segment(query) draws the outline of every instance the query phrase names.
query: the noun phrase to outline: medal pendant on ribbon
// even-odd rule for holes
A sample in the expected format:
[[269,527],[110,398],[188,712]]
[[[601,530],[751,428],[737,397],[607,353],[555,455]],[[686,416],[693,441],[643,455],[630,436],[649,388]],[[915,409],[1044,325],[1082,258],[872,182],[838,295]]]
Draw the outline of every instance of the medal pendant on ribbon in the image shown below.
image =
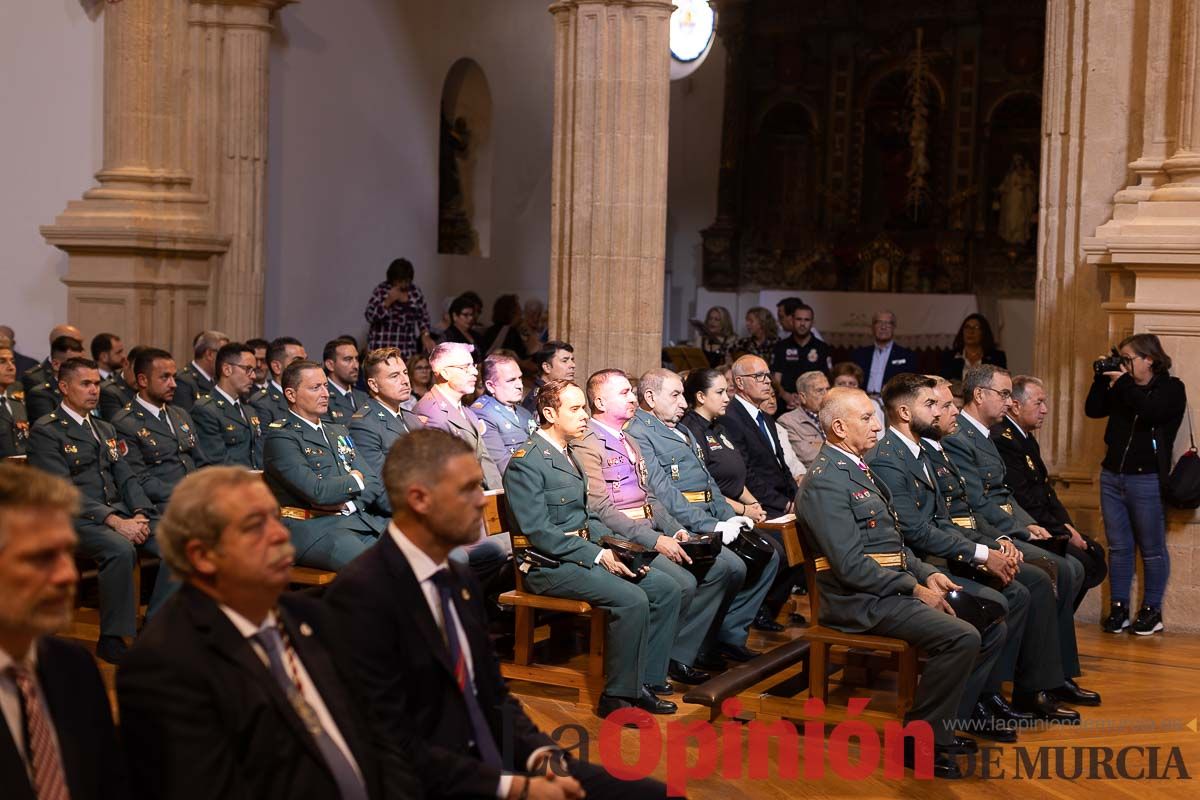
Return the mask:
[[323,728],[317,715],[310,704],[306,701],[300,691],[293,688],[288,693],[288,698],[293,708],[311,735],[318,736],[322,733]]
[[672,464],[670,469],[672,480],[678,481],[680,478],[680,472],[679,468],[677,464]]

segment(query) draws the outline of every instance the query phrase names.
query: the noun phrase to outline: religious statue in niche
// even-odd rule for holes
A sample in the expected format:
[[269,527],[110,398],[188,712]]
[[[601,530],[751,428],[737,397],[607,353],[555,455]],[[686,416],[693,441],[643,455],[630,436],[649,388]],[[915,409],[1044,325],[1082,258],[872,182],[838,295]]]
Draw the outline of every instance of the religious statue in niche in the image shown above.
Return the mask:
[[452,122],[443,114],[440,121],[439,183],[439,234],[438,253],[469,255],[478,252],[478,236],[470,220],[468,199],[462,176],[462,164],[467,162],[470,152],[470,132],[467,121],[462,117],[458,117]]
[[1037,204],[1036,176],[1022,154],[1017,153],[1013,155],[1009,170],[997,190],[998,196],[992,207],[1000,212],[996,231],[1001,239],[1010,245],[1021,246],[1028,244],[1031,237],[1031,227],[1036,218]]
[[907,60],[908,76],[907,80],[909,128],[908,139],[911,150],[911,160],[906,174],[908,185],[905,201],[909,216],[914,222],[919,220],[923,208],[929,201],[929,185],[927,181],[930,166],[927,155],[927,149],[929,136],[927,94],[929,90],[929,79],[923,47],[923,28],[917,28],[915,48]]

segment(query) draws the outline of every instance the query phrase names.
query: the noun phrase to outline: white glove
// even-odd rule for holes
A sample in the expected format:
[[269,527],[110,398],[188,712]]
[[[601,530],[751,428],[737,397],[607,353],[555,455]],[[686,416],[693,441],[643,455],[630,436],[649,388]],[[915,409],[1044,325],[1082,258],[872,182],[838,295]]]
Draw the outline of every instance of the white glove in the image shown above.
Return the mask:
[[753,520],[746,516],[736,516],[731,518],[730,522],[736,522],[740,525],[742,530],[748,531],[754,529],[754,524]]
[[723,544],[727,546],[733,542],[739,535],[742,529],[738,518],[736,517],[729,520],[718,522],[716,525],[716,532],[721,534]]

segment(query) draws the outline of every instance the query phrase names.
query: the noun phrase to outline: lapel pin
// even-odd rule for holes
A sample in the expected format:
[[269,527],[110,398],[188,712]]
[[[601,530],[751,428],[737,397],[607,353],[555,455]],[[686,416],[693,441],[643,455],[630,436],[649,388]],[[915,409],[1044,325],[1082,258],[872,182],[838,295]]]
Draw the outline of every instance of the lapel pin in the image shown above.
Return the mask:
[[302,622],[299,626],[299,631],[302,636],[308,637],[312,635],[313,631],[311,627],[308,623]]
[[461,596],[464,602],[469,602],[471,597],[469,592],[465,587],[461,591]]

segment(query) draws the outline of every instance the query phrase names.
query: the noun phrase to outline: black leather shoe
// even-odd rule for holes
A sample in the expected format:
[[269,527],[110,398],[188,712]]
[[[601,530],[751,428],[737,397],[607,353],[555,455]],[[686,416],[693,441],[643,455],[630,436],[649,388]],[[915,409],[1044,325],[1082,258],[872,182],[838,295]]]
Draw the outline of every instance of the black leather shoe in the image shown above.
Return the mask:
[[677,705],[673,702],[660,699],[643,686],[641,691],[634,702],[634,705],[653,714],[661,714],[659,715],[674,714],[677,710]]
[[1097,692],[1083,689],[1072,679],[1068,678],[1062,686],[1051,689],[1047,692],[1056,700],[1073,705],[1096,706],[1101,705],[1101,695]]
[[713,652],[701,652],[696,658],[694,666],[712,673],[718,673],[726,671],[728,667],[727,661],[718,654]]
[[[949,751],[939,746],[935,746],[933,756],[933,777],[948,780],[962,779],[963,774],[954,757]],[[915,770],[916,759],[914,741],[910,738],[904,738],[903,762],[905,767]]]
[[1001,694],[997,693],[983,698],[981,702],[984,706],[989,716],[994,717],[1005,722],[1015,723],[1030,722],[1034,719],[1033,714],[1018,711],[1011,706]]
[[765,609],[761,609],[751,626],[759,631],[772,632],[780,632],[784,630],[784,626],[776,622]]
[[663,683],[661,684],[645,684],[645,687],[653,694],[657,696],[669,696],[675,693],[674,687],[668,683]]
[[[606,694],[601,694],[599,698],[596,714],[602,718],[606,718],[612,713],[619,710],[633,707],[632,701],[628,699]],[[624,727],[633,728],[637,727],[636,723],[626,723]]]
[[947,752],[956,755],[974,754],[978,752],[978,744],[974,739],[964,736],[956,736],[953,743],[946,748]]
[[125,642],[121,637],[108,635],[99,637],[96,648],[96,657],[108,663],[119,666],[122,662],[129,649]]
[[741,645],[721,644],[719,647],[721,655],[731,660],[739,662],[746,662],[762,654]]
[[973,710],[969,732],[973,736],[991,741],[1008,744],[1017,742],[1016,727],[1018,723],[1003,719],[997,715],[993,714],[988,704],[983,701],[979,701]]
[[1036,720],[1041,720],[1063,724],[1079,724],[1080,716],[1077,711],[1060,705],[1058,701],[1048,692],[1043,691],[1028,694],[1014,695],[1013,705],[1017,710],[1031,713]]
[[698,685],[710,680],[712,676],[707,672],[696,669],[690,666],[674,660],[669,661],[668,674],[671,680],[690,685]]

